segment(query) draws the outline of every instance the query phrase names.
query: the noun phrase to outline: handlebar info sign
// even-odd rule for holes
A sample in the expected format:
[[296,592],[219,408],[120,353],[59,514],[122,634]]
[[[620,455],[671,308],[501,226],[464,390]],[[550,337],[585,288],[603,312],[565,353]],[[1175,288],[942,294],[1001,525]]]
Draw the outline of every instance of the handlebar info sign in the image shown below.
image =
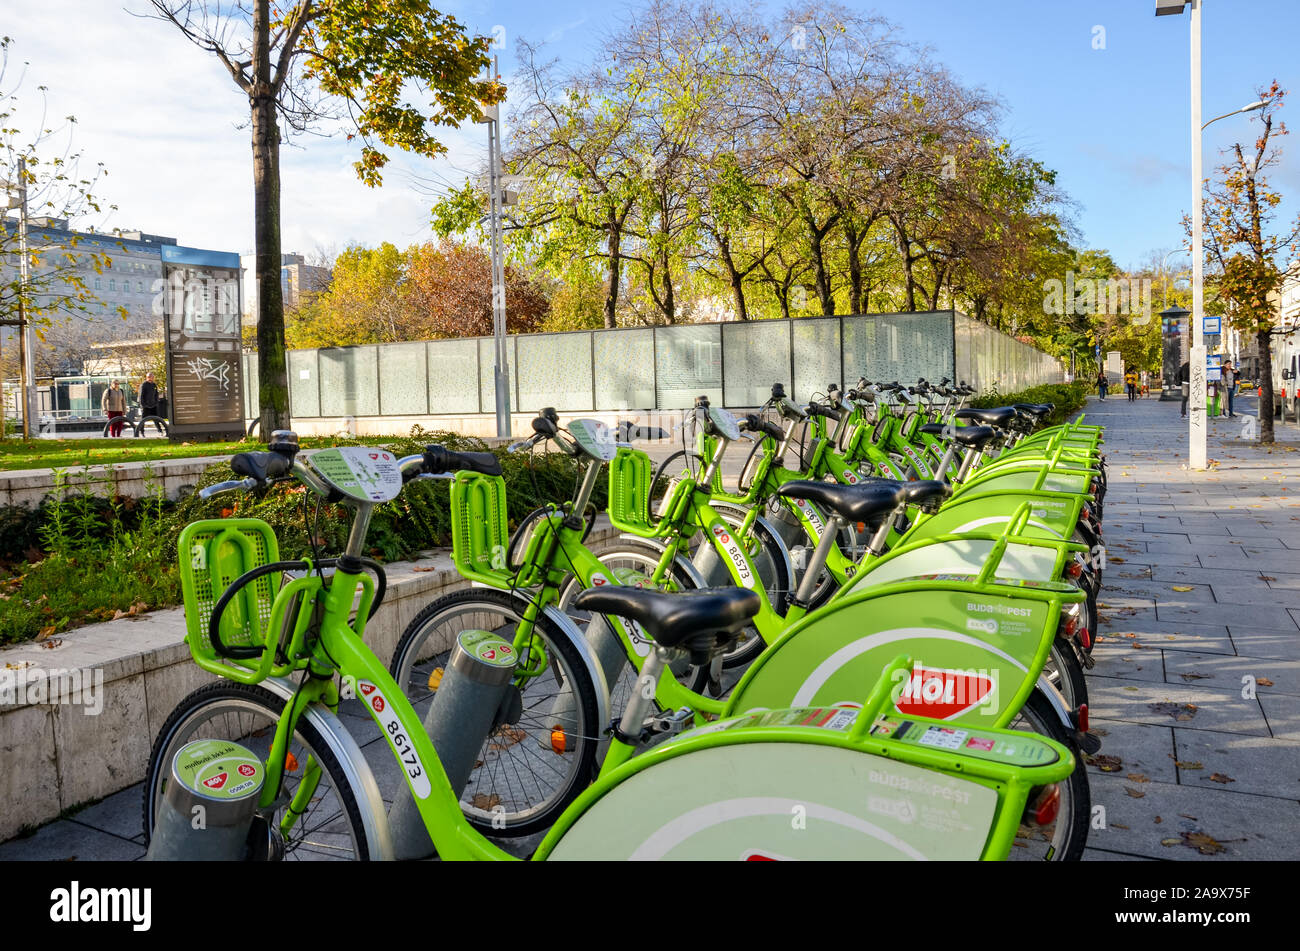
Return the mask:
[[170,433],[173,440],[220,440],[244,436],[244,406],[241,356],[240,261],[238,254],[164,245],[161,250],[165,286],[164,305],[167,365],[171,415]]

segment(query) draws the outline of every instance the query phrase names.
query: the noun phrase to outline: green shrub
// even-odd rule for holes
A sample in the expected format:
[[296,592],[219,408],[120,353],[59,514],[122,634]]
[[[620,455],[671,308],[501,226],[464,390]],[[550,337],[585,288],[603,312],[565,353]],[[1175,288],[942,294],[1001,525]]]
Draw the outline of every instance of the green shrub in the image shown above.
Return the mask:
[[[167,502],[157,488],[145,499],[108,498],[95,494],[94,480],[70,490],[56,477],[56,490],[36,509],[0,510],[0,528],[5,528],[0,556],[0,643],[24,640],[113,617],[117,613],[176,605],[180,600],[176,544],[181,529],[193,520],[234,516],[262,518],[276,531],[283,559],[311,556],[314,542],[321,555],[338,554],[345,545],[352,513],[339,505],[324,503],[293,479],[256,494],[226,494],[202,501],[195,492],[176,503]],[[418,427],[407,437],[338,441],[337,445],[381,444],[400,457],[421,452],[433,442],[458,451],[493,451],[502,461],[511,528],[536,507],[573,498],[584,466],[558,451],[513,454],[490,448],[480,440],[446,432],[426,432]],[[421,551],[450,544],[449,484],[443,480],[410,483],[396,500],[375,507],[368,536],[369,553],[385,562],[408,558]],[[227,462],[208,466],[197,487],[235,478]],[[605,507],[605,482],[601,479],[592,500],[599,511]]]
[[986,408],[1012,405],[1016,403],[1054,403],[1054,410],[1047,418],[1046,425],[1053,425],[1065,422],[1076,412],[1085,405],[1089,386],[1081,380],[1071,383],[1043,384],[1010,394],[1000,394],[995,384],[992,390],[972,401],[971,405],[976,408]]

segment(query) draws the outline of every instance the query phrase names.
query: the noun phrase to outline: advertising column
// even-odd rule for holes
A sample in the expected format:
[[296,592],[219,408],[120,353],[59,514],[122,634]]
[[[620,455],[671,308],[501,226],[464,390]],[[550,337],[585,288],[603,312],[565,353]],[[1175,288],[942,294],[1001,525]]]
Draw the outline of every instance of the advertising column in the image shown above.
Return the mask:
[[172,440],[210,441],[242,438],[245,433],[241,355],[240,294],[240,262],[238,254],[164,245],[161,250],[165,288],[165,331]]

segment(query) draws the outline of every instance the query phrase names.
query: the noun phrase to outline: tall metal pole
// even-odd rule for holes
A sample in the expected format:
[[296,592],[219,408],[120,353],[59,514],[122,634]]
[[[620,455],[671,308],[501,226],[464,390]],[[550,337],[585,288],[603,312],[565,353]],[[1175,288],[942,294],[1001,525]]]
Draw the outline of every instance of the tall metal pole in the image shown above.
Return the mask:
[[18,157],[18,189],[20,204],[19,231],[19,279],[18,312],[21,372],[22,429],[23,439],[30,439],[34,415],[34,401],[35,389],[33,345],[30,322],[27,317],[26,299],[29,283],[28,244],[28,207],[25,157]]
[[1207,462],[1206,372],[1206,350],[1203,333],[1204,306],[1203,281],[1202,135],[1201,70],[1201,0],[1191,0],[1191,66],[1192,196],[1192,347],[1190,359],[1190,395],[1188,468],[1192,470],[1205,470]]
[[[502,179],[499,105],[493,107],[488,122],[491,255],[493,293],[493,310],[495,407],[498,438],[509,438],[511,434],[509,389],[509,373],[506,348],[506,301],[502,230]],[[494,79],[498,69],[497,57],[493,57]]]

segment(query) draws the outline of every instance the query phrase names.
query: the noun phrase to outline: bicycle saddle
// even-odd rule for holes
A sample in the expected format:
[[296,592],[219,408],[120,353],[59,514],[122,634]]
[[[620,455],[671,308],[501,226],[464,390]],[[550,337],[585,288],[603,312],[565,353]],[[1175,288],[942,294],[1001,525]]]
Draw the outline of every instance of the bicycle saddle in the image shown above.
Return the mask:
[[798,480],[784,483],[777,491],[778,495],[798,499],[808,499],[837,513],[851,522],[873,523],[893,511],[905,498],[902,482],[888,481],[845,485],[815,480]]
[[956,442],[967,447],[981,448],[997,436],[996,430],[988,426],[973,426],[953,427],[942,424],[930,423],[921,426],[920,431],[929,434],[944,437],[951,438]]
[[899,483],[899,488],[906,502],[926,508],[935,508],[951,495],[951,487],[942,481],[936,480],[917,480]]
[[957,412],[955,416],[961,419],[972,419],[984,424],[1005,428],[1013,420],[1018,416],[1017,411],[1012,407],[1000,407],[984,409],[964,409]]
[[664,647],[686,647],[694,652],[711,650],[717,640],[727,640],[744,630],[759,609],[760,599],[756,591],[735,587],[669,593],[633,586],[603,585],[581,591],[571,603],[579,609],[628,618],[640,624],[655,642]]
[[1013,405],[1013,408],[1023,413],[1027,413],[1034,416],[1041,418],[1050,414],[1054,408],[1054,404],[1034,404],[1018,403]]

